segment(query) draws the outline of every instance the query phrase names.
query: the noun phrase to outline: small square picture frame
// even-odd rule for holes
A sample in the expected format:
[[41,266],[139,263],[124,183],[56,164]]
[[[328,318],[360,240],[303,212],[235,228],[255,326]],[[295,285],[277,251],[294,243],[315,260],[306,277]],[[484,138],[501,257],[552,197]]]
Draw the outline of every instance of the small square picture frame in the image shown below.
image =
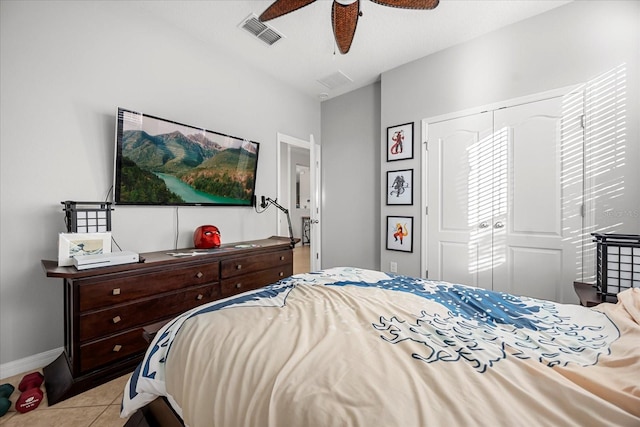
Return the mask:
[[409,216],[387,216],[386,249],[396,251],[413,253],[413,217]]
[[58,266],[69,266],[73,265],[73,259],[75,256],[86,255],[111,253],[111,232],[103,232],[101,233],[59,233],[59,240]]
[[387,162],[409,159],[413,159],[414,156],[413,149],[414,122],[410,122],[404,124],[393,126],[387,128],[387,145],[386,149],[387,153]]
[[386,205],[413,205],[413,169],[405,169],[401,170],[387,171],[387,184]]

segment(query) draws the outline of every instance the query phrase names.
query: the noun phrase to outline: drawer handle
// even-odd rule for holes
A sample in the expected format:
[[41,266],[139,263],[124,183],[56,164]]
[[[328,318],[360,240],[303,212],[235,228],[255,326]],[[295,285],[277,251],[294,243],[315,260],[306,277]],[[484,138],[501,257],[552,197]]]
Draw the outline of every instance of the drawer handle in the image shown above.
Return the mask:
[[201,272],[198,272],[196,275],[197,278],[201,278],[205,275]]
[[198,294],[196,298],[197,300],[201,300],[203,299],[203,295],[202,294]]
[[122,346],[120,345],[115,345],[113,348],[113,352],[119,352],[122,348]]
[[235,286],[236,289],[240,289],[242,287],[242,283],[236,283]]
[[284,272],[279,272],[279,276],[282,277],[284,276]]
[[116,288],[112,290],[112,295],[117,296],[115,295],[120,295],[121,291],[121,289],[120,288]]
[[112,319],[112,320],[114,324],[116,324],[121,321],[121,317],[119,316],[117,316]]
[[286,260],[285,259],[285,256],[281,256],[280,259],[282,261]]
[[237,264],[236,267],[237,270],[241,270],[242,269],[242,265],[241,264]]

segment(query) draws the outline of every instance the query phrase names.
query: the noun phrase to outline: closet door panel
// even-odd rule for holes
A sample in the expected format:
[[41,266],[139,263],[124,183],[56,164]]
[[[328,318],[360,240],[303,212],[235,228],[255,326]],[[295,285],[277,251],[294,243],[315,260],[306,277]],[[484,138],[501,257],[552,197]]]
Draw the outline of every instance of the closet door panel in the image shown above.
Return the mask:
[[519,295],[524,295],[535,298],[550,300],[558,300],[557,287],[547,285],[557,283],[557,278],[562,276],[562,250],[553,250],[511,246],[507,255],[509,275],[509,280],[496,284],[496,290]]
[[571,280],[563,275],[563,251],[572,250],[564,244],[563,230],[569,230],[572,226],[565,220],[562,210],[561,151],[562,98],[559,97],[520,105],[495,111],[494,116],[496,129],[501,129],[508,137],[506,153],[506,173],[503,180],[493,182],[497,193],[506,195],[500,202],[506,207],[506,214],[501,210],[499,215],[494,216],[494,289],[523,295],[560,301],[562,297],[560,290],[563,284],[571,284]]
[[486,183],[491,182],[492,144],[492,122],[491,113],[482,113],[474,115],[428,125],[428,148],[429,152],[428,177],[428,261],[429,278],[482,287],[491,289],[491,250],[492,230],[491,189],[486,187]]
[[[512,179],[508,191],[511,201],[510,217],[512,232],[517,233],[540,235],[552,235],[557,237],[561,235],[560,184],[560,116],[531,115],[524,123],[514,123],[510,129],[509,148],[509,169]],[[540,107],[536,105],[527,107]]]
[[472,286],[480,286],[479,273],[481,269],[472,267],[479,264],[478,255],[478,245],[473,243],[441,242],[440,247],[439,269],[441,273],[441,279],[453,283],[466,284]]
[[441,184],[440,201],[439,205],[441,210],[441,231],[466,232],[469,228],[470,210],[474,211],[474,207],[469,205],[474,197],[474,192],[468,188],[468,179],[470,171],[470,164],[466,161],[469,142],[477,140],[477,135],[461,133],[449,136],[446,140],[442,139],[438,140],[440,154],[439,159],[439,167],[442,172],[440,176]]

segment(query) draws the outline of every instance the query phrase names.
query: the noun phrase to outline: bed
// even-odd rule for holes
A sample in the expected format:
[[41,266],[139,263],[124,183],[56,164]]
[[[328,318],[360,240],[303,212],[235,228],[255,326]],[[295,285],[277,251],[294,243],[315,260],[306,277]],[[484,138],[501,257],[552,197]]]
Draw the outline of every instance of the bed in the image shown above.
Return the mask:
[[187,426],[239,427],[244,426],[293,427],[366,426],[640,426],[640,288],[620,292],[617,304],[602,303],[594,309],[516,296],[467,286],[355,268],[335,268],[290,277],[269,286],[195,308],[171,320],[157,334],[125,388],[121,414],[125,418],[159,398],[164,398]]

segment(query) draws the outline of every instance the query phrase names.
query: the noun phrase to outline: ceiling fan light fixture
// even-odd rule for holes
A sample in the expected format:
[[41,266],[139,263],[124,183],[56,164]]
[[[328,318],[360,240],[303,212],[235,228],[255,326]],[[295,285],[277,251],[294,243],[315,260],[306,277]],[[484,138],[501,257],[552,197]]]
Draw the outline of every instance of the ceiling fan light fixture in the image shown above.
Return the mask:
[[345,54],[349,52],[355,33],[359,16],[360,16],[360,0],[356,0],[348,5],[344,5],[335,0],[334,1],[332,7],[332,24],[334,35],[339,51],[343,54]]
[[[349,52],[355,34],[358,18],[362,15],[360,11],[360,0],[333,0],[331,13],[332,27],[336,43],[340,52],[344,54]],[[267,21],[281,16],[297,10],[310,4],[317,0],[275,0],[259,17],[260,22]],[[370,0],[380,5],[399,8],[410,9],[432,9],[438,6],[440,0]]]
[[260,15],[259,19],[263,22],[276,18],[294,11],[299,9],[312,3],[317,0],[276,0]]
[[438,6],[440,0],[370,0],[373,2],[385,6],[407,9],[417,9],[426,10],[433,9]]

